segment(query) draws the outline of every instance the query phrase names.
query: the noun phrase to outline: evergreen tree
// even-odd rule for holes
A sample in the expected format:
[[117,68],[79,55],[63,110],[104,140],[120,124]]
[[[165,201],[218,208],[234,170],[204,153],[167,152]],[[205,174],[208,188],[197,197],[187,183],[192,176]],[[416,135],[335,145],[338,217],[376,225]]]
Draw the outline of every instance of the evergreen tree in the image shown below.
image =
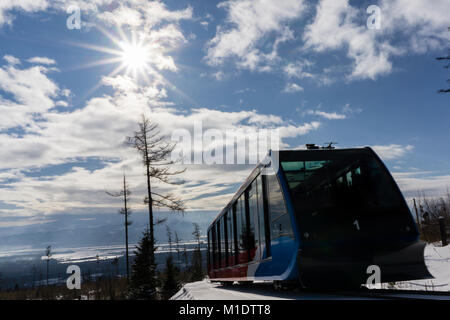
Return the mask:
[[193,264],[192,269],[191,280],[192,282],[197,281],[202,281],[204,277],[202,265],[202,257],[201,252],[197,247],[193,253]]
[[175,266],[173,262],[173,258],[170,254],[166,260],[166,268],[164,277],[164,281],[162,291],[163,299],[167,300],[171,297],[179,290],[180,286],[178,278],[179,274],[179,272]]
[[136,246],[134,262],[132,268],[132,272],[130,284],[130,297],[133,299],[156,299],[157,295],[156,286],[157,288],[156,273],[156,265],[151,257],[154,256],[154,248],[148,229],[144,234],[138,245]]

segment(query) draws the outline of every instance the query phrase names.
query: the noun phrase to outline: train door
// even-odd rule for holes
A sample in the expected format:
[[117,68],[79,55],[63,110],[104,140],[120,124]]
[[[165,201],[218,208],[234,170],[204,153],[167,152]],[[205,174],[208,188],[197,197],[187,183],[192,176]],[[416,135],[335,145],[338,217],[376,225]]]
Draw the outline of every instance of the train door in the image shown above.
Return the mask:
[[249,238],[250,240],[250,247],[255,249],[252,259],[258,261],[270,257],[270,225],[268,221],[267,199],[264,195],[265,193],[265,189],[263,185],[263,176],[260,175],[255,179],[251,185],[248,193],[249,195],[249,216],[251,217],[249,222],[251,235]]
[[236,208],[236,226],[237,248],[237,263],[242,264],[248,262],[247,241],[247,230],[246,213],[245,196],[246,195],[242,194],[237,201]]
[[255,179],[250,186],[248,190],[248,232],[249,230],[248,237],[249,261],[260,261],[261,257],[259,228],[258,213],[258,201],[257,184],[257,180]]
[[267,193],[265,185],[265,175],[260,175],[257,179],[258,211],[259,231],[261,251],[261,259],[267,258],[271,256],[270,233],[270,228],[268,208],[268,204]]

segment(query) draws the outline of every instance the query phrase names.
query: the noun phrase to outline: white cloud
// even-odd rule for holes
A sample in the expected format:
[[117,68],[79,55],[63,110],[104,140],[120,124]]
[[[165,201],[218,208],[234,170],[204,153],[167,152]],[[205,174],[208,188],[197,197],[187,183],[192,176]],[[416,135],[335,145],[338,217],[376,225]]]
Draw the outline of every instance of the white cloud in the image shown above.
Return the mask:
[[417,197],[423,194],[430,197],[441,197],[445,196],[447,192],[450,188],[450,175],[438,175],[432,172],[404,172],[400,173],[396,172],[392,172],[393,175],[401,190],[404,194],[406,198],[410,198]]
[[292,125],[279,128],[282,137],[295,137],[299,136],[304,135],[310,132],[318,129],[321,125],[321,123],[317,121],[314,121],[310,123],[306,123],[300,126],[294,126]]
[[340,120],[345,119],[348,117],[344,114],[340,114],[336,112],[327,112],[319,110],[308,110],[303,113],[309,115],[314,115],[322,117],[329,120]]
[[280,124],[284,123],[283,119],[281,117],[273,115],[268,115],[258,114],[256,110],[255,109],[249,119],[249,123],[251,124],[255,123],[256,124],[266,125],[271,124]]
[[[365,8],[357,8],[349,4],[349,0],[321,0],[316,7],[316,14],[312,23],[306,26],[303,38],[305,42],[304,47],[317,52],[344,50],[352,62],[352,69],[349,79],[375,79],[380,76],[391,73],[393,69],[391,56],[400,55],[412,52],[422,53],[431,48],[438,48],[446,43],[450,38],[447,31],[448,23],[448,13],[450,9],[450,2],[443,0],[431,1],[411,0],[386,0],[381,2],[381,30],[368,29],[365,23],[368,16],[365,12]],[[398,42],[393,45],[392,40],[394,34],[400,34],[407,39],[407,43]]]
[[8,64],[12,65],[16,65],[21,63],[19,59],[13,56],[9,55],[5,55],[3,58]]
[[430,49],[439,49],[450,40],[450,35],[447,29],[449,25],[450,2],[445,0],[424,1],[418,0],[381,0],[382,20],[382,27],[383,31],[389,34],[395,32],[400,32],[407,36],[407,48],[417,53],[423,53]]
[[347,103],[347,105],[346,103],[342,109],[342,112],[346,114],[352,114],[361,113],[362,111],[362,109],[360,108],[352,108],[349,106],[351,105]]
[[55,65],[56,63],[57,62],[53,59],[52,59],[45,57],[34,57],[27,60],[30,63],[38,64],[49,65]]
[[385,43],[378,45],[375,39],[376,33],[366,28],[365,24],[361,24],[360,11],[348,3],[348,0],[321,0],[317,7],[317,12],[313,22],[307,26],[303,37],[305,41],[305,47],[320,52],[344,48],[347,50],[347,54],[354,62],[351,78],[360,79],[370,78],[374,79],[379,75],[385,74],[390,72],[392,68],[392,64],[387,58],[392,51],[389,45]]
[[20,11],[30,13],[41,11],[47,9],[49,3],[45,0],[2,0],[0,3],[0,29],[4,25],[11,25],[14,19],[12,12],[16,12]]
[[370,147],[383,159],[386,160],[391,160],[395,159],[400,158],[406,155],[406,154],[414,149],[414,146],[410,145],[404,145],[393,144],[389,145],[375,145]]
[[314,64],[310,61],[305,59],[304,60],[300,60],[295,62],[288,63],[283,69],[284,73],[290,78],[296,78],[300,79],[309,78],[315,77],[310,73],[304,71],[306,67],[310,67]]
[[[286,25],[287,22],[300,17],[305,8],[303,1],[295,0],[280,0],[276,2],[268,0],[245,0],[241,1],[231,0],[219,3],[219,8],[224,8],[227,12],[226,24],[218,26],[215,37],[208,43],[208,50],[206,58],[207,62],[212,65],[222,65],[227,58],[236,58],[238,67],[253,70],[266,71],[270,70],[270,65],[278,58],[277,53],[278,45],[282,42],[293,39],[292,31]],[[264,38],[271,35],[274,35],[271,52],[263,52],[259,47],[259,41]]]
[[[0,131],[18,126],[22,126],[28,129],[36,125],[33,120],[33,117],[46,112],[55,106],[54,99],[58,97],[61,92],[57,84],[47,77],[48,68],[40,66],[35,66],[25,69],[19,69],[12,65],[8,65],[0,68],[0,113],[3,115],[0,118]],[[5,92],[11,95],[13,99],[6,99],[1,95],[1,91]]]
[[57,101],[55,104],[56,106],[63,107],[67,107],[70,105],[65,101],[59,100],[61,101]]
[[127,25],[132,27],[136,27],[140,26],[143,22],[143,18],[142,13],[138,10],[133,9],[122,4],[117,8],[112,11],[107,11],[99,13],[97,17],[101,20],[105,21],[107,23],[112,25],[119,26]]
[[213,79],[214,78],[218,81],[224,80],[226,78],[226,74],[222,71],[218,71],[212,74]]
[[288,83],[283,90],[284,93],[293,93],[297,92],[304,91],[304,88],[295,83]]
[[193,11],[191,7],[188,7],[182,10],[169,10],[165,4],[161,1],[145,1],[127,0],[122,2],[119,6],[111,11],[106,11],[100,12],[97,16],[99,19],[115,26],[119,26],[127,25],[135,28],[141,26],[145,29],[155,29],[160,23],[175,23],[181,21],[181,20],[192,19]]

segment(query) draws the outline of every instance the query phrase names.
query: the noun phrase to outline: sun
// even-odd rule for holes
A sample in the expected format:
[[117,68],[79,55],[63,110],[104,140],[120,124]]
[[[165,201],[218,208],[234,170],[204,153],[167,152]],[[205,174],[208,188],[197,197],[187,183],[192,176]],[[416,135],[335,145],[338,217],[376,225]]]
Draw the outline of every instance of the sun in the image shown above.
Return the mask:
[[115,65],[115,68],[104,77],[99,80],[96,85],[91,88],[87,94],[90,95],[104,84],[103,79],[106,77],[114,77],[121,73],[126,76],[131,78],[139,84],[155,84],[168,86],[187,99],[192,100],[187,95],[176,88],[164,75],[162,71],[166,69],[170,69],[173,63],[172,59],[165,56],[166,51],[162,45],[151,37],[146,33],[133,31],[127,32],[118,27],[116,35],[99,26],[95,27],[107,38],[111,41],[112,46],[103,46],[95,44],[82,43],[78,42],[70,42],[69,44],[91,50],[107,54],[107,56],[102,59],[75,66],[73,70],[97,67],[107,65]]
[[74,43],[74,45],[80,46],[92,50],[108,54],[110,57],[95,61],[78,67],[79,68],[85,68],[108,64],[117,64],[117,67],[107,76],[114,76],[121,72],[136,79],[145,79],[147,80],[156,74],[156,71],[154,67],[158,53],[154,47],[145,37],[139,36],[134,33],[128,36],[120,29],[118,30],[119,36],[115,36],[100,27],[99,29],[102,33],[111,40],[115,47],[105,47],[96,45],[79,43]]
[[141,44],[136,44],[124,42],[120,46],[122,51],[120,55],[121,61],[123,66],[130,72],[134,74],[138,72],[142,72],[149,67],[150,57],[149,52],[149,48]]

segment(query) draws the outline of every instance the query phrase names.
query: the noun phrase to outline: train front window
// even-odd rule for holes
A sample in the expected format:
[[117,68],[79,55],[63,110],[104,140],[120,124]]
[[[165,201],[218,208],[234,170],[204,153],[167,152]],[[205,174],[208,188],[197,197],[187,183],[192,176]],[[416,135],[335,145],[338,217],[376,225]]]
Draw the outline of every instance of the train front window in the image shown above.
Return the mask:
[[324,240],[343,241],[350,239],[370,237],[376,231],[378,236],[386,236],[402,231],[407,233],[413,231],[409,211],[405,205],[402,197],[389,175],[377,160],[366,153],[362,153],[356,157],[343,154],[338,155],[334,154],[326,159],[306,161],[282,161],[281,166],[290,189],[293,202],[298,217],[299,225],[304,241]]

